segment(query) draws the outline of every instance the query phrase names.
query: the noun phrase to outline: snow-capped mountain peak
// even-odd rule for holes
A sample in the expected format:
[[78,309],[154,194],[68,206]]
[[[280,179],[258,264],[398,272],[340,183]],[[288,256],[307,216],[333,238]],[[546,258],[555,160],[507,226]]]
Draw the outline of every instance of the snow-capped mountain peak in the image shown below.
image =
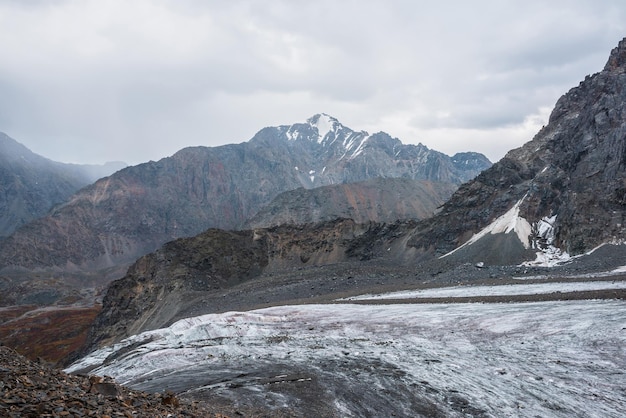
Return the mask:
[[[294,160],[289,164],[290,172],[295,173],[300,184],[306,188],[315,187],[324,185],[358,181],[359,176],[364,172],[369,177],[406,177],[460,183],[472,177],[491,164],[484,156],[462,153],[456,156],[456,162],[444,154],[430,150],[422,145],[403,144],[400,140],[384,132],[378,132],[371,135],[363,130],[358,131],[345,126],[337,119],[325,113],[318,113],[299,123],[262,128],[250,141],[251,147],[262,149],[264,154],[270,154],[273,161],[280,160],[284,149]],[[466,178],[463,173],[469,170],[472,174]],[[471,157],[471,164],[463,164]],[[390,163],[392,167],[391,171],[387,168]]]
[[308,119],[307,123],[317,131],[318,135],[317,143],[322,143],[328,134],[332,132],[336,133],[344,128],[339,122],[336,118],[324,113],[320,113],[322,114],[317,114]]
[[320,113],[308,118],[305,123],[300,123],[288,126],[281,127],[288,141],[297,141],[301,140],[315,143],[325,148],[333,146],[337,146],[341,149],[345,156],[353,156],[357,151],[361,150],[365,142],[371,136],[365,131],[356,132],[340,123],[336,118],[324,113]]

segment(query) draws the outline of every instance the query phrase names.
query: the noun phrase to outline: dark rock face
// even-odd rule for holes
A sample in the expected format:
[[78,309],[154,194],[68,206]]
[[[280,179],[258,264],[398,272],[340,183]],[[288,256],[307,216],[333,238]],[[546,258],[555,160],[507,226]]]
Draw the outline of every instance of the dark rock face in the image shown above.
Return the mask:
[[378,178],[361,182],[318,187],[314,189],[300,188],[280,194],[274,200],[264,207],[243,226],[247,228],[255,228],[275,226],[283,224],[300,224],[313,223],[341,218],[348,218],[360,223],[371,221],[380,222],[394,222],[400,219],[423,219],[433,215],[436,209],[448,199],[457,188],[454,184],[402,178]]
[[24,146],[5,134],[0,132],[0,203],[0,238],[8,236],[21,226],[43,216],[53,207],[65,201],[78,190],[94,181],[101,176],[108,175],[120,167],[123,163],[100,166],[94,165],[89,166],[59,163],[45,158],[34,153]]
[[[532,140],[520,148],[511,151],[500,161],[460,188],[443,207],[437,216],[425,222],[410,245],[441,254],[454,249],[521,200],[520,215],[533,225],[543,218],[556,216],[554,245],[572,254],[580,254],[602,243],[623,241],[626,237],[626,83],[626,40],[622,40],[612,53],[603,71],[587,78],[558,100],[547,124]],[[538,231],[534,229],[531,241],[541,245]]]
[[101,272],[108,268],[107,277],[115,277],[132,261],[172,239],[194,235],[210,227],[235,229],[281,192],[302,187],[307,188],[330,184],[360,181],[377,177],[394,177],[459,183],[472,177],[491,164],[483,155],[472,153],[458,155],[453,159],[423,146],[405,145],[383,133],[371,135],[352,131],[327,115],[316,115],[303,124],[262,129],[250,142],[213,148],[197,147],[184,149],[169,158],[124,169],[81,190],[46,216],[21,228],[0,244],[0,265],[4,274],[20,275],[23,270],[43,269],[60,272]]

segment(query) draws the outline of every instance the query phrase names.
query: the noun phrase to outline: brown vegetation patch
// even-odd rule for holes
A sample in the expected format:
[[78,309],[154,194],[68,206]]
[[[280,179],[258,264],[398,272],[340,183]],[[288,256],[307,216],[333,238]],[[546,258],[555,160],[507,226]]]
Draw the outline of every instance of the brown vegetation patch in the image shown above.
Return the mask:
[[0,326],[0,341],[4,345],[11,347],[21,354],[31,359],[36,359],[40,358],[53,363],[57,362],[84,344],[87,332],[101,307],[98,305],[85,308],[59,308],[27,309],[23,306],[7,308],[0,312],[0,317],[4,321]]

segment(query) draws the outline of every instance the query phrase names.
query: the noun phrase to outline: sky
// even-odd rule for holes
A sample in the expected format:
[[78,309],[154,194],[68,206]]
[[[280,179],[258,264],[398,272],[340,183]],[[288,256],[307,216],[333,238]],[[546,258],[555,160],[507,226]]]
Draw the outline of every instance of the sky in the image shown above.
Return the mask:
[[556,100],[588,75],[601,71],[611,51],[626,34],[626,2],[620,0],[487,1],[351,0],[0,0],[0,130],[39,154],[57,161],[79,163],[118,161],[134,164],[166,157],[187,146],[214,146],[249,141],[262,127],[297,124],[320,112],[329,114],[354,131],[385,132],[407,144],[417,142],[450,155],[462,151],[480,151],[495,162],[509,150],[529,141],[547,121]]

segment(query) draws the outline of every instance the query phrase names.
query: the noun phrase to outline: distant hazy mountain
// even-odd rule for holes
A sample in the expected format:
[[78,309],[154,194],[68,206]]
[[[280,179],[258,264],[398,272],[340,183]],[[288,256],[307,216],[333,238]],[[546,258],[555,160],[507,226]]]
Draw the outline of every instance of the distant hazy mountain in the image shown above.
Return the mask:
[[186,148],[167,158],[126,168],[81,190],[45,217],[24,226],[0,244],[0,264],[5,272],[33,268],[48,267],[63,271],[91,271],[115,267],[127,263],[177,237],[191,236],[211,227],[230,229],[239,227],[280,193],[300,187],[310,188],[325,185],[360,181],[380,177],[400,177],[458,184],[473,177],[491,164],[482,154],[464,153],[450,157],[421,145],[406,145],[384,133],[370,134],[352,131],[328,115],[315,115],[305,123],[263,129],[248,142],[211,148],[207,147]]
[[107,162],[103,164],[66,164],[69,166],[73,166],[78,170],[83,173],[90,179],[90,184],[101,178],[106,177],[128,166],[125,162],[119,161],[113,161],[111,162]]
[[255,228],[275,226],[283,224],[301,224],[332,220],[338,218],[349,218],[361,223],[370,221],[383,222],[394,222],[400,219],[423,219],[432,215],[438,207],[446,201],[457,188],[455,184],[403,178],[376,178],[360,182],[326,186],[310,189],[300,188],[282,193],[264,207],[253,217],[245,223],[245,228]]
[[65,201],[78,190],[99,178],[110,174],[123,167],[124,163],[110,163],[103,165],[88,165],[66,164],[52,161],[34,153],[24,146],[0,131],[0,238],[9,235],[16,229],[29,222],[46,214],[52,207]]

